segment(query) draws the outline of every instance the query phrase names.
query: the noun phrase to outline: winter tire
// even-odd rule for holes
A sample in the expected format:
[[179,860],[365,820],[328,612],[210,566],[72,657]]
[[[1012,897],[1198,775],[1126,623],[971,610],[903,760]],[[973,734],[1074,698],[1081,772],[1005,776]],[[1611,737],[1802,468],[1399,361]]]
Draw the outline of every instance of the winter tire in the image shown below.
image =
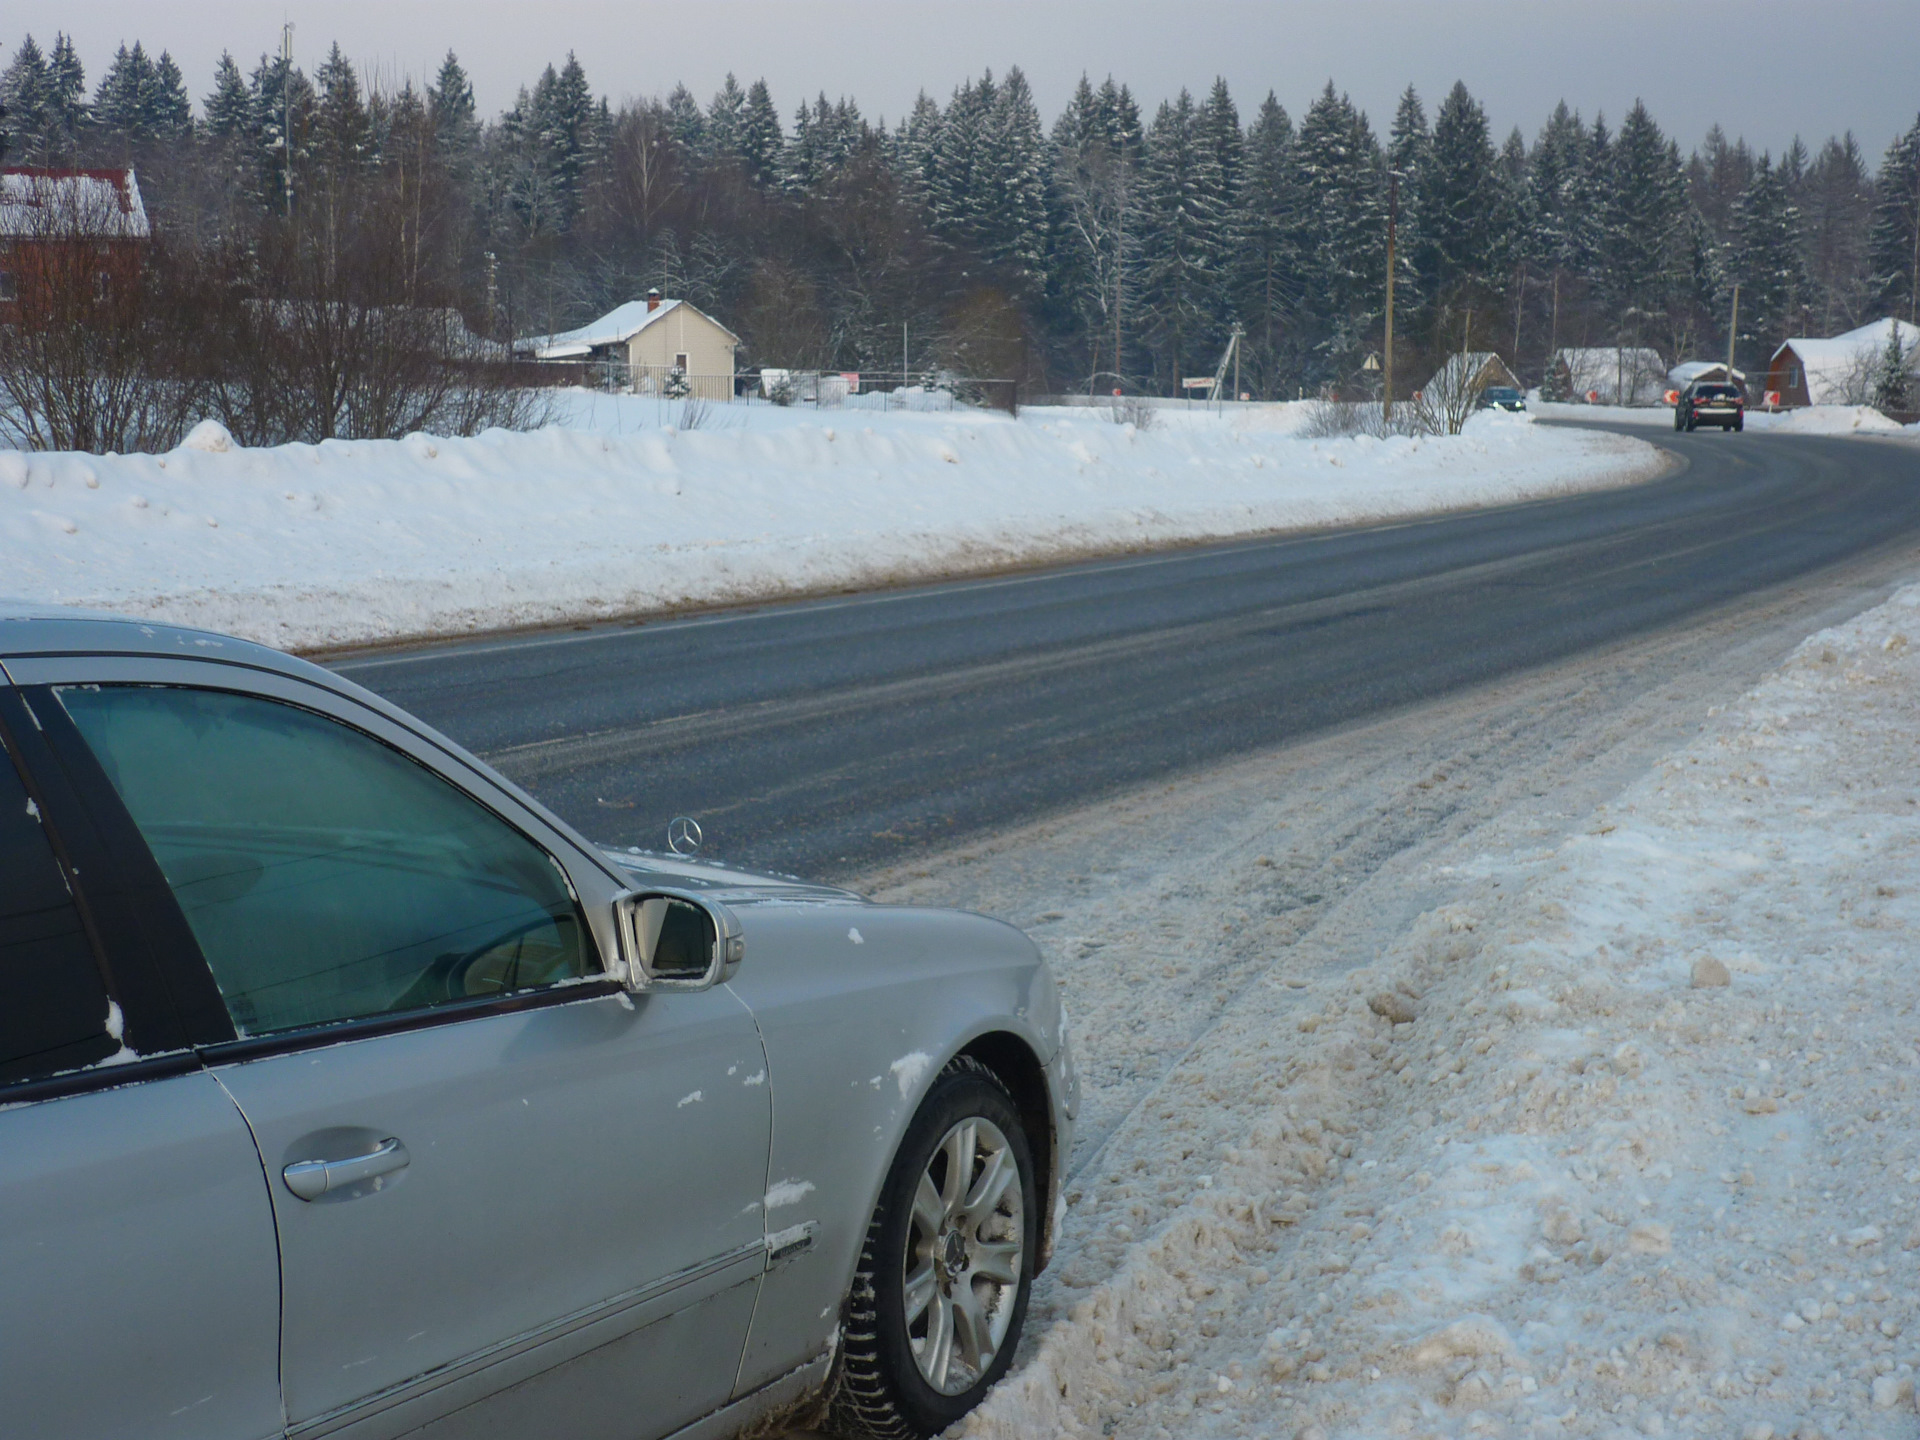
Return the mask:
[[945,1429],[971,1410],[1007,1369],[1020,1337],[1038,1248],[1038,1204],[1030,1148],[1010,1094],[985,1066],[961,1056],[938,1076],[904,1137],[871,1219],[847,1303],[841,1354],[828,1423],[837,1434],[883,1440],[917,1440]]

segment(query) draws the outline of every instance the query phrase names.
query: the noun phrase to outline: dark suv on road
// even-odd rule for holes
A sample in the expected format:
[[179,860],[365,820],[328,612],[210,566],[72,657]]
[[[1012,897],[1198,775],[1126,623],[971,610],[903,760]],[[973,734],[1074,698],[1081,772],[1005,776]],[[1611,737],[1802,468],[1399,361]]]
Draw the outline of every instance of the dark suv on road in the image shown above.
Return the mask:
[[1702,425],[1718,425],[1724,430],[1741,431],[1744,423],[1744,395],[1739,386],[1723,381],[1692,381],[1681,391],[1675,404],[1674,425],[1676,430],[1692,431]]

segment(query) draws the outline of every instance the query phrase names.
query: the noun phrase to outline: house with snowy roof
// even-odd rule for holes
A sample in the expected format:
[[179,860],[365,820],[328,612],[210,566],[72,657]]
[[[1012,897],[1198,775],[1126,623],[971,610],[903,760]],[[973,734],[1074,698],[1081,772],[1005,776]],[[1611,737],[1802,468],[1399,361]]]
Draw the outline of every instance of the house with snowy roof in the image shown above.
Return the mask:
[[104,302],[123,288],[137,282],[152,233],[133,169],[65,169],[41,167],[0,168],[0,322],[15,323],[75,303]]
[[1744,372],[1731,368],[1725,361],[1682,361],[1668,370],[1668,381],[1673,388],[1678,390],[1695,381],[1718,383],[1733,383],[1744,387],[1746,376]]
[[739,337],[686,300],[663,298],[658,290],[650,290],[644,299],[623,304],[589,324],[570,331],[521,339],[514,344],[518,353],[540,362],[600,362],[610,365],[637,394],[682,393],[718,401],[732,398]]
[[1814,405],[1860,405],[1873,403],[1892,336],[1898,335],[1907,372],[1920,380],[1920,326],[1889,317],[1835,336],[1823,338],[1791,337],[1776,350],[1768,365],[1767,390],[1779,394],[1779,403],[1784,409]]
[[1478,396],[1484,390],[1495,387],[1523,388],[1501,357],[1495,352],[1463,352],[1453,353],[1420,390],[1422,394]]
[[1667,385],[1665,364],[1656,350],[1646,347],[1568,347],[1555,351],[1543,391],[1577,401],[1608,405],[1651,405],[1662,403]]

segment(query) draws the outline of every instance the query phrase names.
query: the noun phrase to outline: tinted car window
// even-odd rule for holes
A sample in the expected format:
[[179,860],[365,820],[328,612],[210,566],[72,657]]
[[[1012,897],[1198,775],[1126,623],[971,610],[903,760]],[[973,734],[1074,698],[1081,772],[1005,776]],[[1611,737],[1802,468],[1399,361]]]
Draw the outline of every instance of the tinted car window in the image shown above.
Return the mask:
[[64,874],[57,863],[40,816],[5,750],[0,748],[0,1084],[42,1078],[98,1062],[120,1051],[119,1041],[109,1032],[109,1002],[107,992]]
[[580,916],[557,864],[538,846],[466,795],[391,747],[334,720],[282,703],[224,692],[152,686],[62,688],[60,698],[103,766],[162,869],[203,951],[239,1034],[253,1035],[527,989],[600,972]]

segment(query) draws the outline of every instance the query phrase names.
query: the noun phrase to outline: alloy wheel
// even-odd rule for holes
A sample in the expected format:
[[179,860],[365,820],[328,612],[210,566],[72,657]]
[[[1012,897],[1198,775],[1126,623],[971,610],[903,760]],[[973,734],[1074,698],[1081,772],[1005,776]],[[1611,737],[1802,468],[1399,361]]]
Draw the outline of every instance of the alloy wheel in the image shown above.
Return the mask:
[[1005,1134],[991,1120],[973,1115],[954,1124],[935,1148],[916,1186],[903,1262],[904,1319],[908,1344],[923,1379],[940,1394],[957,1395],[972,1387],[994,1363],[1014,1315],[1024,1259],[1025,1220],[1018,1162]]

